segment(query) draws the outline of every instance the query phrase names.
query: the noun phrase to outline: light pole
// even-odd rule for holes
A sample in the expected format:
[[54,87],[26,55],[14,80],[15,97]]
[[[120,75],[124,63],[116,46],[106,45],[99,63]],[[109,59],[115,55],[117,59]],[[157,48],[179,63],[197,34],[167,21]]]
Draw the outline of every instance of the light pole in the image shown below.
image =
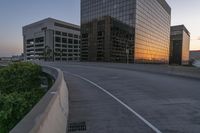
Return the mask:
[[127,59],[126,63],[129,64],[129,49],[127,45],[126,46],[126,59]]

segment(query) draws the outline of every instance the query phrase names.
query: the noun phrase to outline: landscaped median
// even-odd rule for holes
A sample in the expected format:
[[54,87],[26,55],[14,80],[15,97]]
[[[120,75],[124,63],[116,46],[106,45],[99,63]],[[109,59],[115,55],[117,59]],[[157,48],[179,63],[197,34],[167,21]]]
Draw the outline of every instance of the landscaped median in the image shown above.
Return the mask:
[[[68,111],[68,91],[61,71],[57,69],[49,67],[41,67],[35,64],[29,63],[15,63],[1,69],[0,70],[0,133],[5,133],[9,132],[16,133],[26,133],[30,132],[34,133],[45,132],[51,133],[56,132],[61,133],[66,131]],[[55,81],[51,88],[52,82],[52,77]]]

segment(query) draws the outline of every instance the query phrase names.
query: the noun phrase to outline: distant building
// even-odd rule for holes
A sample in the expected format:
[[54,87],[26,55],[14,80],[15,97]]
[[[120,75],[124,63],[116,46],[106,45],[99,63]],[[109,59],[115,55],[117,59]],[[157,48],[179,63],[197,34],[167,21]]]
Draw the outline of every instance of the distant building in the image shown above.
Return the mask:
[[81,33],[82,37],[81,42],[81,60],[84,61],[116,62],[125,62],[148,63],[169,63],[169,51],[170,35],[171,13],[171,9],[165,0],[81,0]]
[[191,61],[200,60],[200,50],[192,50],[194,51],[190,51],[190,59]]
[[1,57],[1,61],[11,61],[13,59],[10,57]]
[[23,27],[24,48],[24,52],[25,60],[39,60],[58,61],[79,61],[80,57],[80,27],[76,25],[68,23],[58,20],[50,18],[48,18],[37,22]]
[[180,25],[176,26],[172,26],[171,28],[170,51],[170,64],[187,65],[189,64],[189,56],[190,40],[190,34],[189,32],[184,25]]
[[24,55],[22,54],[20,55],[13,55],[11,58],[12,61],[23,61],[24,59]]

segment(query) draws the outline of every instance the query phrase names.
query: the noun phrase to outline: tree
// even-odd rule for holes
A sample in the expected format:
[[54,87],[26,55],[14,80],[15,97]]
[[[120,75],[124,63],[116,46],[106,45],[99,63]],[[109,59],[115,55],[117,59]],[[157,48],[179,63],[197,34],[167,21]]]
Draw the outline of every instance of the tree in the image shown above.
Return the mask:
[[43,55],[44,55],[45,62],[46,61],[48,61],[52,59],[52,51],[49,46],[45,46]]

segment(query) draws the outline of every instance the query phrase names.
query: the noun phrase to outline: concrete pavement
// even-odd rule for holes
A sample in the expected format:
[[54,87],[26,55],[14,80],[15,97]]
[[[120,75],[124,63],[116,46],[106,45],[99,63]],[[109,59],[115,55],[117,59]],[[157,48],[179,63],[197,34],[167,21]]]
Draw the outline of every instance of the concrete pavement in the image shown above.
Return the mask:
[[[200,82],[197,80],[162,74],[157,74],[120,68],[120,69],[109,67],[111,66],[98,67],[98,65],[93,66],[77,64],[67,64],[53,63],[50,65],[61,68],[65,74],[65,78],[69,88],[70,100],[70,109],[69,122],[75,123],[82,122],[86,122],[87,130],[81,132],[92,133],[145,133],[156,132],[152,128],[142,121],[139,117],[135,115],[112,97],[92,84],[74,75],[76,74],[89,80],[98,85],[115,96],[129,107],[138,113],[158,130],[164,133],[199,133],[200,129]],[[125,63],[123,67],[126,67]]]

